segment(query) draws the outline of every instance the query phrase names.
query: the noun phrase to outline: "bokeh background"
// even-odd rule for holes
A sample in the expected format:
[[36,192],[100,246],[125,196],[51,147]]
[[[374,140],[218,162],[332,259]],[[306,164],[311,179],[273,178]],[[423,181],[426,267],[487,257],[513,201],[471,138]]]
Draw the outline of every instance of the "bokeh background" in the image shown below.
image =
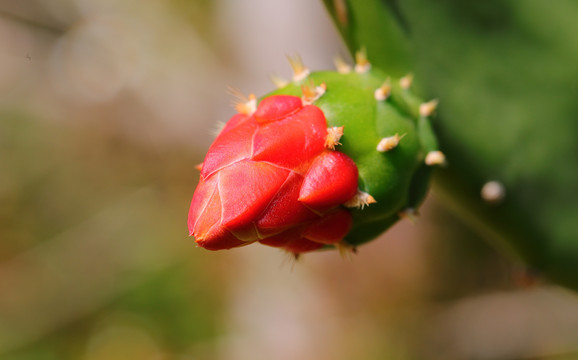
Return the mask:
[[359,254],[348,260],[331,251],[307,255],[296,264],[278,250],[258,245],[216,253],[197,248],[187,234],[186,217],[198,174],[193,165],[200,163],[219,123],[233,115],[228,87],[262,95],[272,89],[268,75],[290,76],[286,56],[299,53],[312,70],[330,68],[335,54],[347,54],[319,0],[178,0],[156,1],[124,0],[4,0],[0,2],[0,360],[142,360],[229,359],[578,359],[578,298],[575,293],[542,282],[539,277],[502,255],[458,221],[430,193],[417,226],[403,221],[379,239],[359,249]]

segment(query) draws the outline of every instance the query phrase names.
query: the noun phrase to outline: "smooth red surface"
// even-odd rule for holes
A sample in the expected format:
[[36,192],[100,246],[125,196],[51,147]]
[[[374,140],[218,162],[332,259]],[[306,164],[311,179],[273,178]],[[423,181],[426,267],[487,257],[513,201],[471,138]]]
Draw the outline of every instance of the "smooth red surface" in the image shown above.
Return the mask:
[[300,98],[293,96],[280,95],[278,96],[272,96],[262,100],[254,114],[254,117],[258,123],[265,124],[263,123],[271,122],[283,119],[292,114],[300,110],[303,106]]
[[312,241],[324,244],[335,244],[340,242],[350,230],[353,223],[351,215],[348,211],[340,209],[336,211],[328,214],[306,228],[302,235],[305,238]]
[[280,229],[285,229],[317,219],[319,216],[311,211],[300,202],[298,200],[299,193],[303,179],[302,175],[292,172],[283,186],[271,201],[267,209],[256,222],[257,227],[261,230],[262,235],[266,235],[278,233]]
[[324,145],[327,132],[327,127],[325,118],[321,110],[314,106],[309,105],[301,109],[298,113],[281,120],[263,125],[256,134],[253,143],[253,160],[269,162],[277,164],[278,166],[285,167],[304,174],[307,170],[310,163],[316,156],[324,150]]
[[324,147],[327,125],[323,112],[314,105],[303,106],[300,98],[292,96],[271,96],[262,101],[253,115],[234,115],[211,146],[203,163],[199,182],[191,203],[188,222],[190,232],[199,246],[212,250],[228,249],[256,241],[297,253],[316,250],[327,244],[337,244],[349,231],[352,222],[350,212],[339,207],[356,194],[358,179],[357,168],[352,160],[344,154]]
[[356,165],[347,155],[337,151],[326,150],[319,156],[313,162],[306,175],[300,192],[299,201],[316,210],[323,211],[336,206],[345,202],[352,198],[357,193],[358,173]]

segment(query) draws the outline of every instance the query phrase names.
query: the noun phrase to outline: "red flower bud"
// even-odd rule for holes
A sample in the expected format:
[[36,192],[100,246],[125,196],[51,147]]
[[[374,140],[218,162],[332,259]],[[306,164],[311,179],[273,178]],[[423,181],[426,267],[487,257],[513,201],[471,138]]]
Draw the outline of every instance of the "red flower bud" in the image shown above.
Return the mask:
[[321,109],[313,105],[304,105],[299,97],[278,95],[264,98],[253,114],[238,114],[232,117],[210,147],[202,166],[200,180],[192,200],[188,222],[190,234],[194,236],[198,245],[210,250],[230,249],[257,241],[270,246],[280,247],[297,254],[318,249],[324,246],[339,243],[352,227],[351,214],[341,206],[356,195],[358,187],[358,171],[356,165],[347,155],[326,147],[327,122]]

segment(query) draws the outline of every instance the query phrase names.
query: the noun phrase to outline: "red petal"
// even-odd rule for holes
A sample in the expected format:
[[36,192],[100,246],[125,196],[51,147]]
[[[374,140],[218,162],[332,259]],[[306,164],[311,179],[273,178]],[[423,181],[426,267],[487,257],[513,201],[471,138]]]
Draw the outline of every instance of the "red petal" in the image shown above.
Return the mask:
[[299,201],[316,210],[323,211],[335,206],[342,204],[349,200],[356,194],[358,185],[358,171],[354,162],[346,155],[340,152],[327,150],[324,153],[317,157],[309,169],[306,175],[300,192]]
[[278,232],[283,229],[317,218],[318,216],[298,201],[299,193],[303,180],[303,176],[292,172],[271,202],[263,213],[262,217],[256,223],[258,230],[262,235],[265,235]]
[[264,123],[276,121],[284,118],[296,112],[302,108],[302,102],[300,98],[295,96],[281,95],[277,95],[268,97],[262,100],[254,114],[256,121],[262,124]]
[[289,174],[289,170],[281,169],[269,164],[250,161],[241,161],[223,169],[218,173],[219,181],[219,192],[223,206],[221,224],[230,230],[239,229],[245,227],[256,220],[257,216],[265,209],[279,189],[286,180]]
[[304,228],[296,228],[284,232],[275,236],[270,237],[266,239],[260,240],[262,244],[275,247],[279,247],[296,254],[306,252],[313,251],[319,249],[324,246],[323,244],[311,241],[307,239],[302,238],[300,235],[303,229]]
[[[188,223],[190,232],[195,238],[198,245],[207,249],[213,250],[227,249],[247,244],[247,240],[243,241],[232,234],[220,225],[222,208],[221,200],[218,189],[219,175],[206,181],[201,179],[193,196],[189,213]],[[255,239],[247,239],[251,241]]]
[[303,167],[308,166],[313,158],[324,150],[324,145],[327,132],[327,126],[325,118],[322,111],[317,106],[306,106],[300,111],[282,120],[266,124],[260,127],[255,136],[254,142],[252,159],[258,161],[265,161],[298,171],[304,170]]
[[249,224],[241,228],[236,229],[230,231],[234,236],[243,241],[247,242],[251,242],[255,241],[259,239],[259,235],[256,228],[255,227],[254,223],[249,223]]
[[215,178],[206,181],[201,178],[194,193],[191,204],[188,217],[188,226],[190,235],[194,235],[196,237],[203,237],[210,229],[212,227],[220,222],[221,205],[217,190],[217,179]]
[[199,246],[209,250],[219,250],[230,249],[236,247],[242,246],[248,244],[248,242],[240,240],[233,235],[225,229],[219,226],[214,226],[211,230],[207,235],[206,239],[197,239],[196,242]]
[[300,238],[300,235],[302,231],[302,228],[298,229],[292,229],[288,230],[276,235],[260,240],[258,241],[263,244],[274,247],[282,247],[289,243],[289,242]]
[[[251,117],[247,120],[243,118],[244,122],[223,130],[215,140],[209,149],[203,164],[201,175],[205,178],[212,176],[215,172],[231,164],[244,159],[250,158],[251,154],[253,137],[258,128],[256,123]],[[241,119],[238,115],[230,120]]]
[[308,252],[317,250],[323,247],[324,245],[320,243],[314,242],[303,238],[299,238],[289,242],[282,247],[288,251],[296,254]]
[[309,226],[303,233],[303,237],[316,242],[324,244],[335,244],[341,241],[351,229],[353,221],[351,214],[345,210],[340,209],[337,211],[329,214],[325,216],[317,222]]

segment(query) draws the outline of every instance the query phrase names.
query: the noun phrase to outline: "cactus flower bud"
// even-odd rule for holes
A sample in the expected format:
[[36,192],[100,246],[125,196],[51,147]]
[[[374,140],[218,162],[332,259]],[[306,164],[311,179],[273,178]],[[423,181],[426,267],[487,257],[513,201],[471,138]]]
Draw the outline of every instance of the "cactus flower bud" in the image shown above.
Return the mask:
[[316,250],[328,244],[337,244],[349,231],[352,224],[351,214],[340,206],[355,197],[358,187],[358,172],[356,164],[346,155],[325,146],[328,135],[326,117],[316,105],[304,105],[301,99],[295,96],[279,95],[265,98],[253,113],[235,115],[226,125],[210,148],[202,165],[199,185],[194,194],[189,214],[189,229],[199,246],[212,250],[228,249],[258,241],[264,244],[283,248],[294,253]]
[[374,238],[401,218],[416,218],[417,210],[427,191],[431,166],[446,164],[443,154],[437,150],[437,143],[429,122],[438,101],[423,102],[411,92],[411,76],[394,81],[380,70],[371,67],[365,56],[359,56],[356,67],[340,67],[337,72],[311,72],[297,59],[291,59],[295,74],[292,82],[277,81],[280,88],[263,98],[258,105],[255,96],[237,106],[238,114],[232,117],[212,144],[202,165],[199,183],[192,200],[188,220],[189,230],[199,246],[212,250],[228,249],[256,242],[284,249],[296,255],[326,247],[353,248]]

